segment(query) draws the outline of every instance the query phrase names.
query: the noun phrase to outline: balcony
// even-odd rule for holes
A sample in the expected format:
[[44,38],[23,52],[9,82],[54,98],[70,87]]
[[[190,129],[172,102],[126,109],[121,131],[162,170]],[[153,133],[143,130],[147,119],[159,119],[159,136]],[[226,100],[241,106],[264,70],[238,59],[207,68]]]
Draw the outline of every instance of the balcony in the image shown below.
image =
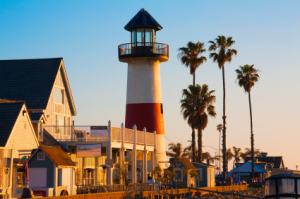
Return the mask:
[[[116,127],[107,127],[107,130],[101,131],[103,132],[97,134],[93,133],[93,126],[43,126],[43,133],[48,133],[59,142],[109,142],[109,137],[108,133],[111,132],[111,142],[122,143],[122,128]],[[154,133],[136,130],[136,144],[140,145],[144,145],[146,141],[148,146],[154,146],[155,140],[154,142],[155,137]],[[130,129],[124,128],[124,143],[133,144],[135,140],[134,134],[134,130]],[[145,138],[146,135],[146,139]]]
[[118,46],[119,60],[119,61],[123,62],[127,62],[131,60],[133,58],[152,58],[158,60],[162,62],[168,61],[169,57],[169,47],[167,44],[150,42],[142,43],[136,42],[138,43],[130,43],[122,44]]

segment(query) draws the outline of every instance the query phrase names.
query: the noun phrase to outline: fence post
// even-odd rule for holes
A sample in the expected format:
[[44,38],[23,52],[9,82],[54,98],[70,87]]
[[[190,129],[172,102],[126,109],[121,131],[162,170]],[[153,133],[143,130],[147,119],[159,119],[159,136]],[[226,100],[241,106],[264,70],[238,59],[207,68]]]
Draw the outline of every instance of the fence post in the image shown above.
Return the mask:
[[[120,171],[118,172],[122,173],[120,180],[120,184],[124,184],[123,179],[127,177],[122,175],[124,174],[125,173],[126,176],[126,173],[125,169],[124,164],[125,159],[124,156],[124,149],[125,151],[124,142],[125,137],[124,134],[124,125],[122,122],[121,127],[121,141],[122,141],[120,152],[120,168],[119,166]],[[125,171],[124,173],[123,173],[122,169],[123,170]]]
[[132,183],[135,184],[136,182],[136,168],[137,170],[136,165],[137,165],[136,160],[136,150],[137,134],[137,129],[136,125],[133,126],[134,134],[134,142],[132,156]]
[[[112,159],[112,143],[111,145],[112,139],[112,133],[111,122],[109,119],[108,126],[108,145],[106,153],[107,153],[107,159]],[[112,184],[112,174],[111,169],[113,168],[108,167],[107,170],[107,184],[110,185]]]
[[143,183],[146,183],[147,181],[147,134],[145,126],[143,130],[144,132],[144,145],[143,160]]

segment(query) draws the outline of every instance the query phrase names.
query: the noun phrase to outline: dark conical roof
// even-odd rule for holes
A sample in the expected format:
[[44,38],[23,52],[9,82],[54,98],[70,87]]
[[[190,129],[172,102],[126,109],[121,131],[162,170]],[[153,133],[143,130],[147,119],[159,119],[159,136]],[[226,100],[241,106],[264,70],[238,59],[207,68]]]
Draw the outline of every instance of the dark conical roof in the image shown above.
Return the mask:
[[135,28],[151,28],[157,30],[161,30],[162,28],[162,26],[146,11],[143,7],[129,22],[124,28],[129,31],[130,31]]

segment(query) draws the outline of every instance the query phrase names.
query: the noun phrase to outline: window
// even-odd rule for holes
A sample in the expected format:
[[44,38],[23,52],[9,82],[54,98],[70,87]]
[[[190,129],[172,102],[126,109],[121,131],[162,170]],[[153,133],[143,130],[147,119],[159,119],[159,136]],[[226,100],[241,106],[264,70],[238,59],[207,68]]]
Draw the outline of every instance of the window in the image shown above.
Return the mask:
[[37,160],[45,160],[45,153],[43,152],[38,152],[37,155]]
[[293,179],[278,179],[278,194],[295,194],[295,180]]
[[64,116],[56,115],[56,122],[57,130],[57,134],[65,134],[65,118]]
[[202,168],[198,168],[197,170],[198,176],[197,180],[202,181]]
[[133,46],[135,46],[136,40],[136,30],[132,30],[131,35],[132,33],[132,42]]
[[265,183],[265,196],[272,195],[276,195],[276,187],[275,180],[267,180]]
[[145,29],[145,45],[148,46],[152,46],[152,37],[153,39],[152,34],[152,29]]
[[56,104],[57,103],[63,104],[64,102],[63,95],[64,97],[64,90],[58,89],[59,88],[54,88],[53,91],[53,100]]
[[176,163],[176,165],[180,165],[181,164],[180,160],[177,160]]
[[182,181],[183,180],[182,177],[182,170],[180,169],[174,169],[176,175],[177,175],[175,179],[178,181]]
[[143,44],[145,41],[144,33],[144,29],[137,29],[137,46],[141,46],[145,45]]

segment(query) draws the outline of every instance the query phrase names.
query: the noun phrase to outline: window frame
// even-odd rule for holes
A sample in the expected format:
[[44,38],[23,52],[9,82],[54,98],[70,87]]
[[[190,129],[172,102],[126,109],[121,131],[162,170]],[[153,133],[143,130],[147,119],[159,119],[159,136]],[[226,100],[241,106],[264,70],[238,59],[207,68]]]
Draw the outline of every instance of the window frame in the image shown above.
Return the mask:
[[198,178],[195,178],[199,181],[203,181],[203,168],[197,168],[198,174],[199,175]]
[[[65,103],[64,104],[65,100],[64,98],[66,97],[64,97],[65,89],[60,87],[54,87],[53,90],[53,94],[52,99],[53,97],[53,103],[61,105],[64,105]],[[58,102],[55,101],[55,96],[54,98],[55,90],[54,92],[55,89],[60,90],[62,95],[62,103]]]
[[[39,151],[38,153],[37,151],[37,160],[41,161],[44,160],[45,160],[45,153],[43,151]],[[39,154],[43,154],[43,158],[41,158],[40,159]]]
[[176,176],[176,178],[175,178],[177,181],[183,181],[183,177],[182,176],[183,170],[180,168],[174,168],[174,172],[176,173],[176,171],[180,171],[181,172],[180,179],[180,180],[177,178],[180,176]]

